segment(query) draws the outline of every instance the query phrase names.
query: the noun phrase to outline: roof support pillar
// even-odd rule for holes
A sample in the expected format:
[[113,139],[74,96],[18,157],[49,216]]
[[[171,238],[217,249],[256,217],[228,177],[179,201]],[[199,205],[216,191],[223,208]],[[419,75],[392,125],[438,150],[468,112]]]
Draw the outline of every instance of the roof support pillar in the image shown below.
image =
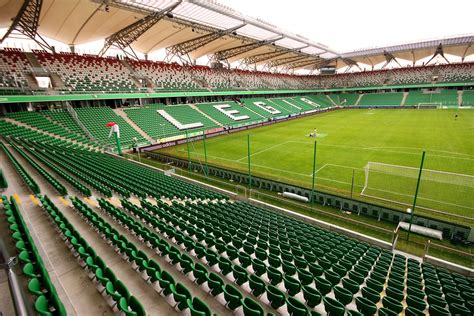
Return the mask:
[[1,44],[14,30],[34,41],[39,46],[43,49],[51,52],[55,51],[54,47],[48,44],[37,32],[39,24],[39,19],[42,7],[43,0],[25,0],[23,4],[13,22],[3,37],[0,41]]

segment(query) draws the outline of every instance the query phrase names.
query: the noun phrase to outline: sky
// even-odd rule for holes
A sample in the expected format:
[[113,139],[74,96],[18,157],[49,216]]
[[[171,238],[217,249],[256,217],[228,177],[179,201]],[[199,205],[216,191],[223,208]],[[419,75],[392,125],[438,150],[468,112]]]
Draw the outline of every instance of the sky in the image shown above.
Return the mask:
[[474,0],[453,0],[449,1],[429,0],[398,0],[394,1],[374,0],[292,0],[288,1],[278,0],[218,0],[219,3],[226,5],[251,17],[259,18],[284,30],[301,35],[315,42],[322,43],[339,52],[347,52],[364,48],[371,48],[427,39],[466,34],[474,34]]

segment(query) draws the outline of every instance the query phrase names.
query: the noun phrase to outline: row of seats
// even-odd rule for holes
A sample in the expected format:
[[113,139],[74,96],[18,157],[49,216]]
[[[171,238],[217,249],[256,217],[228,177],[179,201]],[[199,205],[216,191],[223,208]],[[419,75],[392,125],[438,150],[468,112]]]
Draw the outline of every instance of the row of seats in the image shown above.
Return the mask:
[[82,129],[67,110],[63,109],[55,109],[51,110],[41,111],[40,113],[51,120],[55,123],[62,126],[67,129],[71,132],[81,136],[82,137],[77,140],[91,145],[95,144],[88,138],[88,136]]
[[[472,82],[474,77],[473,63],[410,67],[328,75],[295,75],[243,70],[239,69],[215,69],[205,66],[184,66],[174,63],[157,62],[146,60],[135,60],[127,59],[122,61],[114,57],[100,57],[92,55],[83,55],[68,53],[51,54],[44,51],[34,51],[35,56],[42,67],[47,71],[58,75],[66,86],[59,89],[64,92],[100,92],[104,93],[129,92],[139,92],[145,90],[136,78],[145,78],[153,83],[152,87],[157,91],[170,91],[183,90],[192,91],[209,89],[222,90],[247,89],[251,90],[268,89],[303,89],[349,87],[362,87],[388,85],[397,85],[427,83],[435,81],[440,82]],[[25,87],[29,86],[26,76],[32,72],[32,68],[24,53],[19,50],[5,49],[0,51],[0,83],[0,87],[10,88]]]
[[40,174],[60,195],[64,196],[68,193],[67,189],[63,186],[61,182],[60,182],[41,166],[29,156],[20,148],[14,143],[13,142],[9,142],[10,145],[32,166],[34,170]]
[[98,256],[93,248],[85,241],[81,235],[47,196],[38,196],[42,207],[49,217],[58,229],[62,238],[80,265],[87,273],[90,280],[94,283],[97,290],[103,295],[107,297],[107,303],[115,313],[121,312],[125,315],[130,316],[145,316],[146,314],[143,307],[136,297],[130,294],[128,289],[115,275],[111,268],[106,265],[100,256]]
[[4,120],[0,120],[0,135],[5,137],[26,139],[43,143],[49,144],[58,145],[64,148],[83,148],[87,147],[80,143],[74,143],[61,139],[53,137],[38,130],[33,130],[29,128],[8,122]]
[[14,113],[9,113],[7,117],[44,131],[66,138],[76,141],[80,141],[82,142],[87,141],[87,139],[70,131],[69,131],[60,125],[54,123],[46,118],[38,112],[12,112]]
[[23,143],[33,147],[38,154],[48,161],[57,165],[61,169],[66,171],[71,174],[76,178],[85,183],[89,186],[94,189],[98,192],[107,197],[112,197],[112,190],[107,186],[102,183],[102,179],[88,170],[83,169],[80,165],[76,164],[75,161],[70,158],[65,157],[63,153],[64,150],[70,150],[59,147],[50,147],[46,144],[42,144],[41,147],[37,144],[31,143],[33,142],[23,141]]
[[33,150],[28,146],[22,147],[32,156],[37,160],[52,170],[63,179],[85,196],[88,197],[92,194],[90,189],[82,184],[81,182],[77,180],[65,171],[66,170],[61,168],[57,165],[52,163],[45,158],[46,154],[43,150]]
[[82,55],[66,53],[52,54],[42,51],[33,51],[41,65],[50,72],[59,75],[65,86],[62,90],[67,91],[94,91],[111,93],[124,92],[138,92],[139,89],[131,78],[131,74],[128,68],[121,63],[117,58],[106,57],[102,58],[92,55]]
[[396,93],[376,93],[364,94],[360,100],[358,105],[363,106],[377,105],[378,106],[400,106],[403,98],[403,93],[399,92]]
[[49,276],[49,274],[44,264],[17,205],[16,201],[12,196],[9,201],[6,196],[2,196],[3,209],[8,221],[10,233],[12,238],[15,242],[15,247],[18,254],[18,259],[22,266],[23,273],[28,279],[28,291],[34,298],[34,305],[36,312],[40,315],[53,315],[62,316],[67,314],[65,309]]
[[[75,210],[92,226],[101,234],[104,239],[108,240],[117,253],[125,260],[130,263],[132,268],[149,284],[158,292],[165,297],[172,295],[177,305],[178,309],[182,310],[186,308],[190,309],[192,314],[210,316],[211,314],[209,307],[197,297],[192,297],[189,290],[182,284],[175,282],[172,276],[155,261],[147,256],[143,251],[137,249],[136,245],[130,241],[123,235],[119,233],[98,214],[77,198],[72,199]],[[153,237],[153,242],[161,243],[165,249],[169,249],[165,241]],[[107,205],[113,207],[104,200],[98,199],[101,206]],[[143,237],[140,233],[134,229],[134,234]],[[116,218],[124,222],[125,218]],[[151,238],[145,241],[151,242]],[[162,256],[167,255],[163,251]]]
[[0,141],[0,147],[4,152],[7,157],[19,175],[22,177],[24,181],[33,193],[36,194],[40,193],[40,189],[38,185],[29,174],[17,160],[11,153],[4,144],[4,143]]
[[[243,305],[244,315],[263,315],[263,310],[259,303],[247,295],[243,295],[241,291],[234,286],[229,284],[225,285],[223,279],[217,274],[201,263],[193,260],[191,253],[183,253],[179,246],[183,243],[178,243],[174,246],[170,245],[166,240],[173,242],[175,236],[171,234],[174,228],[143,213],[137,213],[141,211],[125,199],[120,201],[133,216],[128,215],[105,200],[99,200],[100,207],[116,221],[134,234],[151,248],[162,256],[166,257],[169,262],[199,286],[215,297],[221,296],[225,302],[226,307],[233,311]],[[181,301],[178,308],[182,311],[190,306]],[[147,224],[152,226],[155,231],[149,231],[143,221]],[[190,293],[182,285],[184,293]],[[215,264],[208,263],[209,267]],[[172,294],[172,288],[168,293]]]

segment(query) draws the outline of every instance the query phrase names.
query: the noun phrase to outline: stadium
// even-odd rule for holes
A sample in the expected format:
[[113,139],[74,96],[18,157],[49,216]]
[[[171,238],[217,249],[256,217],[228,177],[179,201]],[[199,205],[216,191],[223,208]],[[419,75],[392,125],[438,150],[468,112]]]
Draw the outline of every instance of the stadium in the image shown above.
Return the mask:
[[[0,0],[0,267],[0,315],[247,315],[474,315],[474,33],[391,44],[345,50],[335,49],[261,19],[278,13],[268,10],[251,16],[215,1],[193,0]],[[332,29],[318,30],[331,35]]]

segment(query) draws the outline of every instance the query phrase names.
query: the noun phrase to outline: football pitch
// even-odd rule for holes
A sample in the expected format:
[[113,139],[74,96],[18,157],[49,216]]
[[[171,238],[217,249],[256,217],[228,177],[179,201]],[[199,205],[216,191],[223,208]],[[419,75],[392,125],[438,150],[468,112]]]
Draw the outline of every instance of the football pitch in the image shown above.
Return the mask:
[[[248,173],[248,150],[247,135],[250,135],[251,174],[309,188],[312,184],[314,142],[317,140],[315,176],[316,190],[324,191],[366,200],[404,210],[412,205],[423,151],[426,152],[422,171],[416,213],[467,224],[473,220],[474,208],[474,110],[400,109],[345,109],[316,115],[223,136],[206,139],[207,164]],[[205,165],[203,140],[160,150],[159,152],[188,159],[188,145],[191,161]],[[316,128],[317,138],[310,137]]]

